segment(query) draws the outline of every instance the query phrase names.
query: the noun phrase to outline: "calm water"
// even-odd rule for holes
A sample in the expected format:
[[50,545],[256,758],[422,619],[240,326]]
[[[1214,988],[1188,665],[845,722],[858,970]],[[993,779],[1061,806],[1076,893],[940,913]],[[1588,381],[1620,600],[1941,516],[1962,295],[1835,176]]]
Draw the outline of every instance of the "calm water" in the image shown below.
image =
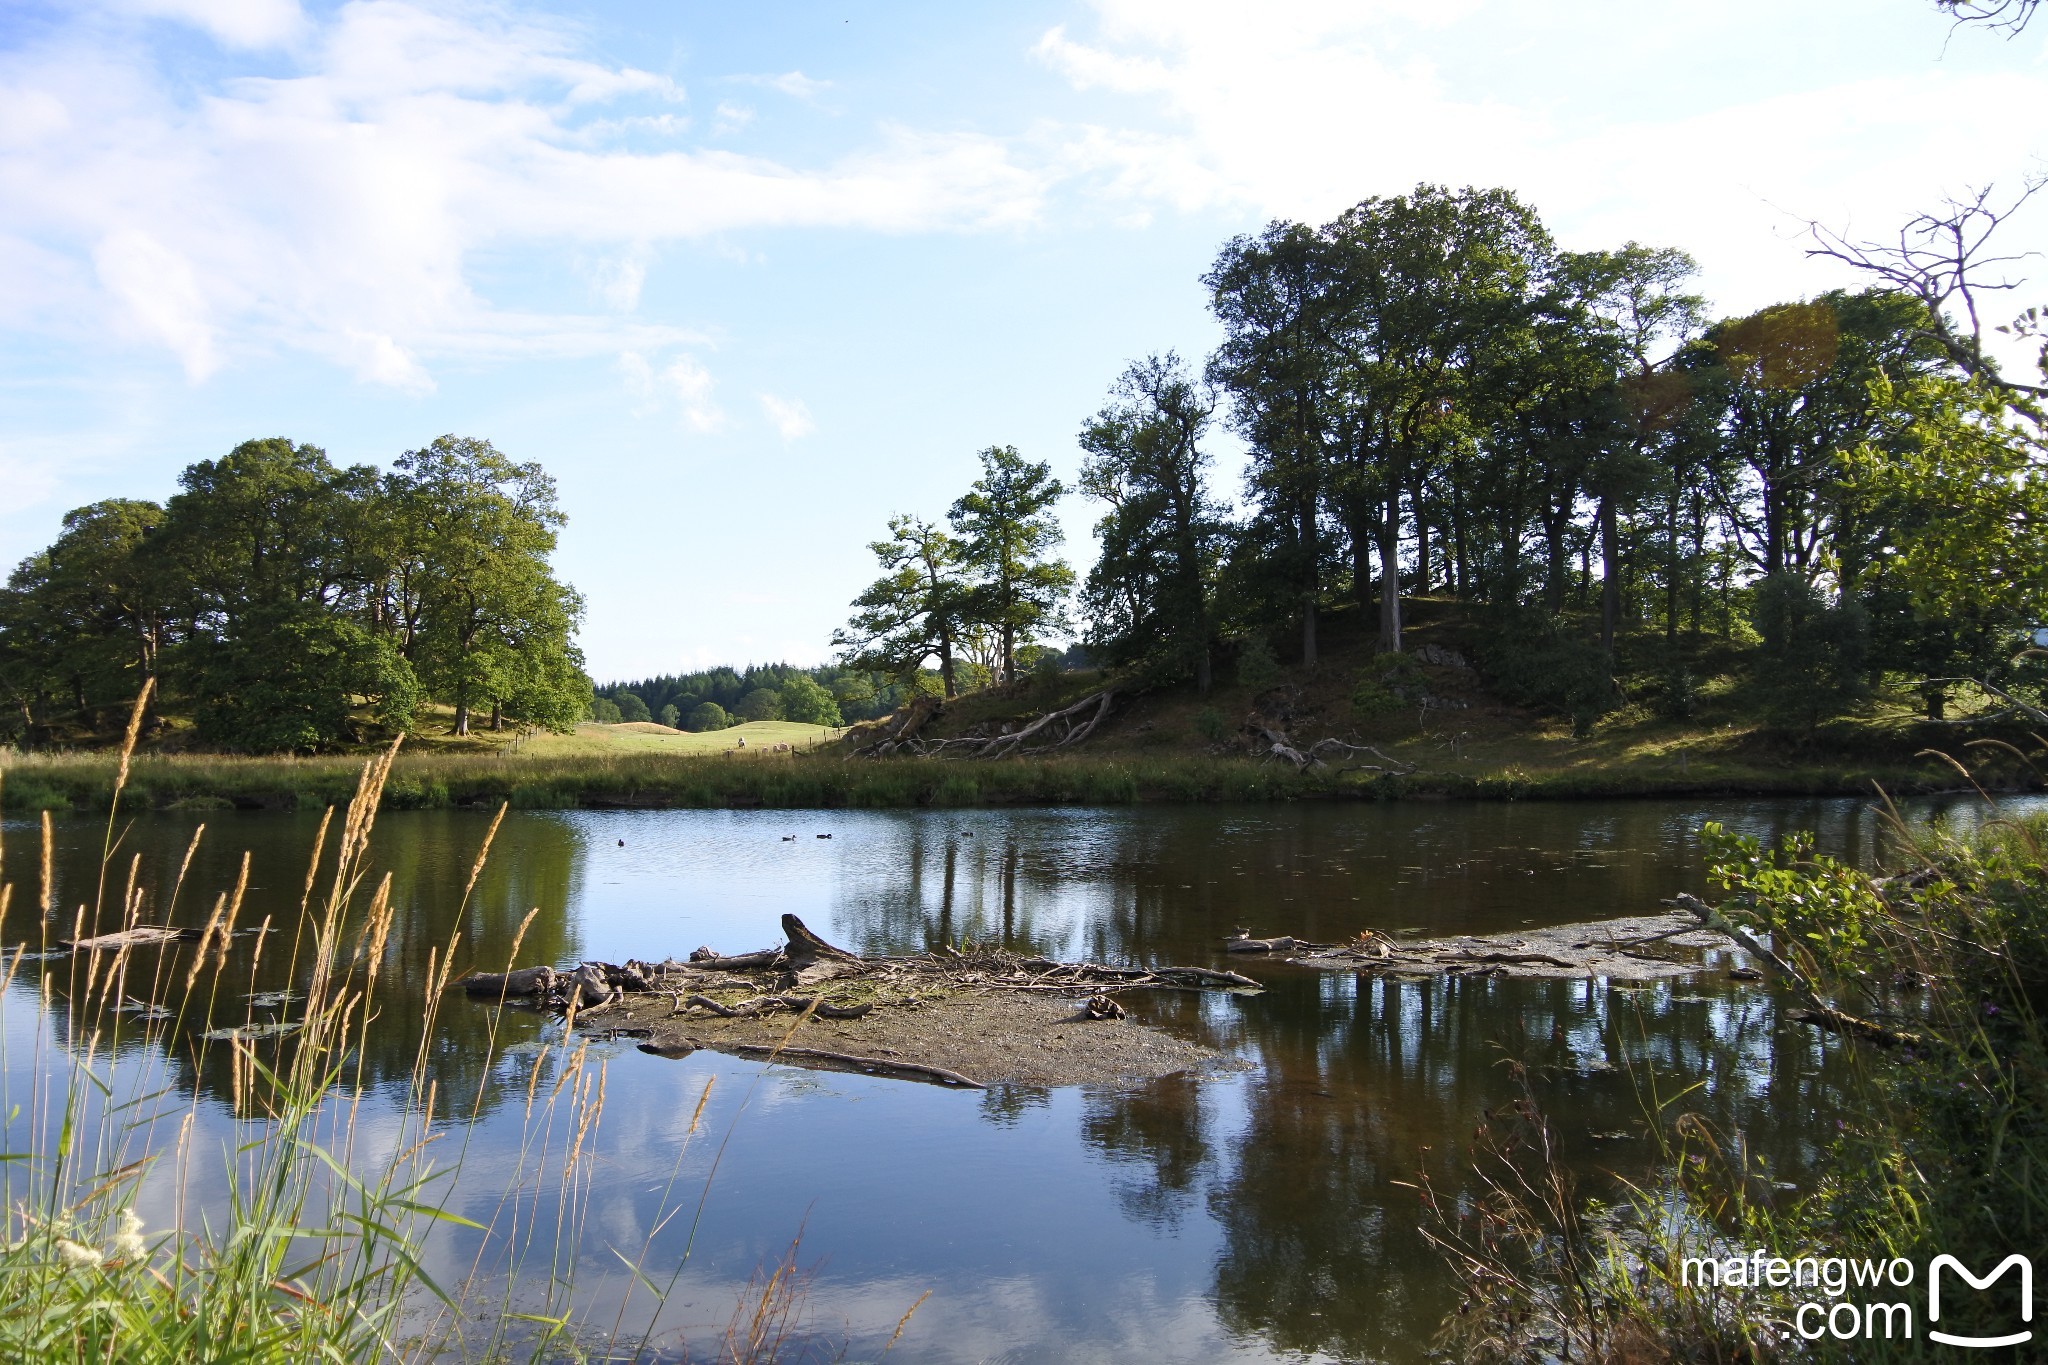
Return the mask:
[[[568,1205],[521,1177],[538,1159],[525,1104],[536,1055],[560,1026],[525,1013],[493,1012],[452,998],[425,1039],[419,1024],[430,956],[460,930],[457,967],[499,967],[520,918],[537,907],[521,963],[758,949],[776,943],[783,911],[862,952],[906,952],[971,937],[1052,956],[1124,963],[1221,963],[1220,939],[1235,927],[1333,942],[1362,929],[1486,932],[1653,910],[1660,896],[1703,888],[1696,829],[1710,818],[1767,838],[1806,828],[1836,857],[1873,858],[1883,835],[1865,802],[1766,801],[911,812],[586,812],[509,814],[468,911],[457,906],[488,817],[455,811],[381,817],[373,856],[402,906],[363,1059],[377,1096],[358,1119],[358,1154],[372,1156],[419,1048],[428,1048],[441,1094],[482,1113],[451,1136],[467,1153],[455,1211],[551,1239],[557,1219],[581,1226],[578,1300],[600,1326],[647,1324],[650,1297],[630,1296],[614,1248],[676,1286],[656,1324],[665,1351],[711,1344],[752,1272],[802,1232],[801,1263],[815,1267],[805,1325],[870,1359],[921,1293],[932,1291],[890,1358],[906,1361],[1417,1359],[1454,1299],[1416,1224],[1415,1174],[1459,1188],[1458,1146],[1509,1091],[1503,1057],[1539,1064],[1539,1094],[1592,1183],[1645,1160],[1637,1082],[1618,1064],[1640,1058],[1677,1083],[1707,1082],[1698,1107],[1749,1142],[1780,1181],[1807,1183],[1826,1127],[1826,1042],[1779,1018],[1766,993],[1693,983],[1615,990],[1583,982],[1380,982],[1232,960],[1267,984],[1260,996],[1140,996],[1134,1013],[1229,1052],[1241,1067],[1127,1088],[997,1089],[978,1095],[898,1082],[775,1068],[703,1052],[670,1062],[609,1042],[595,1180]],[[230,1133],[223,1049],[193,1071],[194,1033],[248,1016],[247,995],[290,987],[289,934],[238,940],[222,988],[167,1040],[131,1036],[100,1065],[117,1090],[168,1080],[204,1095],[195,1151]],[[245,924],[296,915],[315,821],[307,816],[213,813],[173,920],[198,925],[251,853]],[[155,815],[127,825],[110,876],[115,904],[135,854],[153,921],[199,817]],[[22,1102],[46,1047],[65,1045],[63,1018],[42,1019],[32,985],[17,981],[4,1003],[6,1104]],[[4,873],[17,887],[6,942],[38,942],[34,825],[7,822]],[[94,898],[103,824],[58,823],[58,904]],[[429,1243],[436,1276],[460,1282],[478,1257],[476,1235],[452,1230]],[[540,1303],[549,1256],[529,1254],[507,1292],[520,1304]],[[153,1228],[175,1219],[170,1180],[151,1177],[140,1206]],[[195,1163],[195,1199],[218,1197],[217,1161]],[[1960,803],[1910,807],[1914,819],[1973,819]],[[715,1077],[697,1140],[682,1141],[707,1080]]]

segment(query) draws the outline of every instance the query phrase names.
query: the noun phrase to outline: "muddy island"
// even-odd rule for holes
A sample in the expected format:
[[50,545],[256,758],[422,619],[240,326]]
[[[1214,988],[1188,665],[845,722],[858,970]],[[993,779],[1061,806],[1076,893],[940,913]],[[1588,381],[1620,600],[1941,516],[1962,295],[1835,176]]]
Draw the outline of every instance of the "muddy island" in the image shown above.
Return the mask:
[[708,1049],[749,1057],[967,1088],[1005,1083],[1045,1086],[1136,1080],[1227,1064],[1223,1054],[1132,1018],[1120,999],[1145,990],[1257,992],[1260,983],[1238,973],[1199,967],[1122,968],[1090,963],[1063,963],[982,945],[944,946],[916,955],[864,957],[823,941],[795,915],[783,915],[784,945],[734,956],[699,947],[684,960],[583,963],[571,972],[543,966],[469,976],[460,983],[472,999],[560,1013],[569,1025],[640,1039],[641,1051],[672,1058]]

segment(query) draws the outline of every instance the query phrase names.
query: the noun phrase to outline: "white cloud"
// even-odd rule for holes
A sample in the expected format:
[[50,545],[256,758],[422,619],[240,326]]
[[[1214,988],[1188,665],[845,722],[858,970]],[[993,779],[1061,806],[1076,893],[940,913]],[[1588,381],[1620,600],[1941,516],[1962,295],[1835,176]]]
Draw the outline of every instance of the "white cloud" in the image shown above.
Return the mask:
[[794,98],[805,99],[813,98],[820,92],[831,87],[832,81],[808,77],[799,69],[776,75],[740,75],[730,78],[737,82],[772,89]]
[[359,379],[418,394],[431,393],[436,387],[432,378],[409,352],[389,336],[354,331],[345,334],[352,366]]
[[763,392],[758,395],[761,405],[771,424],[785,441],[794,441],[810,434],[815,430],[815,424],[806,407],[800,402],[782,399],[770,393]]
[[752,108],[730,102],[720,102],[715,109],[714,135],[725,135],[745,128],[754,121],[756,114]]
[[131,328],[166,345],[178,358],[190,380],[197,382],[207,378],[218,366],[213,329],[207,318],[207,306],[190,261],[138,229],[120,229],[103,238],[92,251],[98,279],[110,295],[125,307],[122,321]]
[[236,48],[266,48],[288,43],[300,36],[306,27],[305,17],[295,0],[118,0],[117,8],[135,14],[184,22],[204,29],[223,45]]
[[725,414],[712,397],[716,381],[707,368],[688,355],[680,355],[658,370],[640,351],[626,351],[619,355],[619,365],[626,389],[642,402],[639,411],[643,414],[675,409],[686,426],[700,433],[713,432],[725,424]]
[[662,371],[661,379],[679,406],[688,425],[700,432],[709,432],[723,424],[724,415],[711,398],[714,381],[708,370],[689,356],[680,356]]
[[[2048,106],[2048,79],[2038,62],[2002,72],[1949,70],[1928,53],[1848,78],[1747,82],[1750,44],[1792,43],[1854,19],[1849,4],[1818,6],[1814,14],[1754,0],[1685,16],[1620,22],[1611,0],[1568,0],[1543,8],[1468,0],[1457,5],[1397,6],[1384,0],[1271,0],[1253,21],[1241,5],[1217,0],[1096,0],[1093,33],[1051,28],[1032,51],[1078,91],[1128,97],[1129,117],[1073,131],[1063,162],[1142,214],[1148,204],[1320,221],[1367,195],[1401,193],[1420,181],[1506,185],[1525,195],[1569,245],[1588,246],[1633,238],[1686,247],[1703,258],[1710,288],[1728,308],[1826,287],[1835,278],[1804,258],[1799,219],[1857,217],[1877,233],[1966,183],[2017,179],[2040,153],[2038,110]],[[1635,101],[1606,92],[1616,79],[1663,62],[1677,76],[1726,66],[1729,78]],[[1938,112],[1969,108],[1970,138]]]
[[[225,363],[287,349],[328,357],[367,381],[422,391],[438,363],[510,355],[589,355],[678,342],[612,318],[521,311],[519,275],[476,273],[479,255],[585,263],[596,294],[615,315],[635,309],[649,254],[663,243],[767,226],[818,226],[894,232],[998,227],[1031,221],[1040,211],[1054,172],[1020,165],[1001,139],[880,129],[860,152],[813,168],[678,144],[687,124],[668,110],[685,96],[666,76],[586,58],[575,32],[492,7],[432,8],[405,0],[353,0],[306,23],[282,59],[264,58],[265,74],[211,79],[194,93],[154,50],[148,26],[117,42],[86,19],[0,56],[0,278],[38,261],[34,300],[0,302],[6,322],[101,341],[90,320],[114,308],[129,339],[169,348],[196,383]],[[158,11],[209,16],[221,40],[249,44],[286,37],[294,7],[146,0]],[[776,87],[803,94],[822,84],[790,72]]]

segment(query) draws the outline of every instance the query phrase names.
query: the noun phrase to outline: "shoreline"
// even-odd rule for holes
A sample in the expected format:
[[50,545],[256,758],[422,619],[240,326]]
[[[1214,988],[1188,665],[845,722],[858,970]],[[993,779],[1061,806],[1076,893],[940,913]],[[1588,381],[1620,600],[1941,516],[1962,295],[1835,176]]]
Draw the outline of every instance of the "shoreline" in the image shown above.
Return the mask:
[[[1308,770],[1238,757],[1083,755],[979,762],[913,758],[854,761],[811,754],[742,759],[631,755],[559,757],[418,753],[400,755],[383,795],[383,809],[463,809],[507,804],[516,809],[803,809],[1266,803],[1305,801],[1461,801],[1873,796],[1879,788],[1895,797],[1971,792],[1953,767],[1936,759],[1871,763],[1826,760],[1774,765],[1738,757],[1678,763],[1573,764],[1548,769],[1477,762],[1403,775]],[[360,756],[254,757],[191,754],[136,757],[122,802],[129,810],[295,810],[347,803],[355,788]],[[67,753],[0,756],[0,810],[104,812],[118,758],[110,753]],[[1979,779],[1990,794],[2015,795],[2041,790],[2040,783],[1987,772]]]

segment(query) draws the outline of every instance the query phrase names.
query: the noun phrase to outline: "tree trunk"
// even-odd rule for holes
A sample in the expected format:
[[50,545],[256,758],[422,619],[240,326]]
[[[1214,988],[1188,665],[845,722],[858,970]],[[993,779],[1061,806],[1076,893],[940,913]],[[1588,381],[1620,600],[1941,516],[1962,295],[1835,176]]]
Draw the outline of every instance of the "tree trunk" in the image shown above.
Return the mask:
[[469,722],[469,710],[466,700],[458,700],[455,705],[454,712],[454,720],[451,729],[451,734],[458,736],[466,736],[470,733]]
[[954,665],[952,635],[950,625],[942,625],[939,632],[939,656],[943,695],[950,700],[957,695]]
[[1205,633],[1196,657],[1196,674],[1198,693],[1207,694],[1212,688],[1212,665],[1211,650]]
[[1006,685],[1015,682],[1014,665],[1014,627],[1006,622],[1002,627],[1000,633],[1002,682]]
[[1399,548],[1400,502],[1397,494],[1388,498],[1379,538],[1380,576],[1378,647],[1381,652],[1397,653],[1401,652],[1401,621]]
[[1598,512],[1603,571],[1601,648],[1606,659],[1608,671],[1612,674],[1614,655],[1614,644],[1621,604],[1620,553],[1616,508],[1612,496],[1602,497]]
[[1305,603],[1302,640],[1302,668],[1311,670],[1316,666],[1317,654],[1317,607],[1312,595]]
[[503,704],[502,700],[493,699],[490,727],[493,732],[502,732],[505,727]]
[[1431,586],[1431,543],[1428,524],[1423,515],[1421,497],[1417,495],[1411,498],[1411,506],[1414,510],[1417,550],[1417,567],[1413,586],[1418,595],[1428,594]]

